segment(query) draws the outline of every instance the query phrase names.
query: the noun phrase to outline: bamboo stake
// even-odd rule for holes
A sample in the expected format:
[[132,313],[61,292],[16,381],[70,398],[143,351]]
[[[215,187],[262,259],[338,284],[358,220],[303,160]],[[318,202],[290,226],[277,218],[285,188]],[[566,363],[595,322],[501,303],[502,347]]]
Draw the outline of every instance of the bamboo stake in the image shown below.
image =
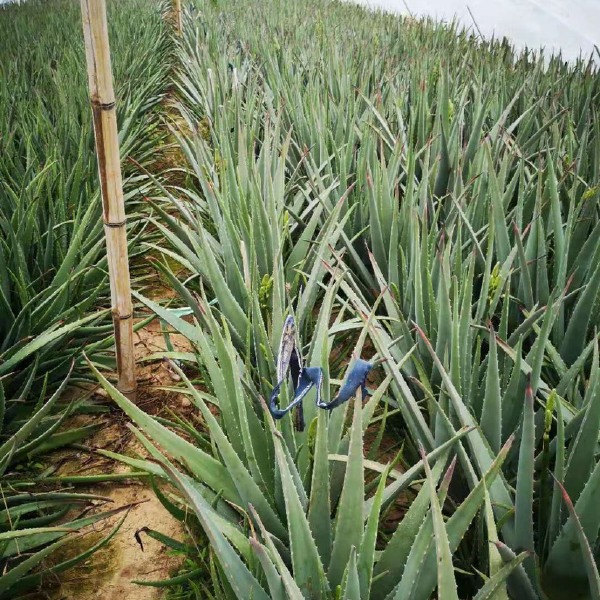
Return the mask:
[[136,387],[133,334],[133,313],[131,295],[125,213],[115,104],[108,35],[105,0],[81,0],[82,13],[90,96],[93,118],[102,200],[104,225],[108,262],[117,363],[118,387],[123,394],[134,398]]
[[182,9],[181,0],[174,0],[174,6],[175,18],[176,28],[179,35],[181,35],[183,30],[182,15]]

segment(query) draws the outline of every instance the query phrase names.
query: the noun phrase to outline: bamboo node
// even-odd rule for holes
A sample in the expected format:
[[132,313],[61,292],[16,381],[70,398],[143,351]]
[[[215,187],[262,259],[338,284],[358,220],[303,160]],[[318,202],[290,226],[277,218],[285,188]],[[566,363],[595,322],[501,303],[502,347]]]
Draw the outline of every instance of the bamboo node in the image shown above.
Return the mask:
[[110,222],[104,221],[104,225],[107,227],[112,228],[118,228],[123,227],[125,226],[127,221],[123,220],[124,221],[116,222]]
[[129,313],[125,315],[117,315],[118,319],[121,320],[127,320],[133,318],[133,313]]
[[116,102],[114,101],[105,103],[100,101],[97,99],[91,99],[91,102],[94,107],[104,111],[112,110],[116,106]]

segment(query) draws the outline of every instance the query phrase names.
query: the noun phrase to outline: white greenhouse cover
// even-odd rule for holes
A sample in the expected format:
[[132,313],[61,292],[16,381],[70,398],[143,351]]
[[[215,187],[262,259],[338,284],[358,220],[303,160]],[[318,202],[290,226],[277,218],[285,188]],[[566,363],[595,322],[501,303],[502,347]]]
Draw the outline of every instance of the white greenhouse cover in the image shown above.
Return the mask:
[[537,50],[541,47],[545,48],[547,53],[561,51],[564,58],[570,60],[576,59],[580,54],[586,58],[594,53],[596,62],[600,64],[600,57],[594,47],[600,45],[600,0],[350,0],[360,4],[416,16],[429,15],[441,20],[451,21],[455,16],[461,24],[467,27],[479,30],[484,37],[506,37],[519,49],[527,47]]
[[[507,36],[518,48],[528,47],[533,49],[546,48],[547,53],[561,51],[565,59],[572,60],[581,55],[587,58],[594,53],[596,62],[600,63],[600,56],[594,46],[600,46],[600,0],[349,0],[374,8],[381,8],[392,11],[419,16],[428,15],[443,20],[452,20],[455,16],[463,26],[477,28],[486,38]],[[1,5],[12,0],[0,0]],[[301,3],[302,0],[289,0]]]

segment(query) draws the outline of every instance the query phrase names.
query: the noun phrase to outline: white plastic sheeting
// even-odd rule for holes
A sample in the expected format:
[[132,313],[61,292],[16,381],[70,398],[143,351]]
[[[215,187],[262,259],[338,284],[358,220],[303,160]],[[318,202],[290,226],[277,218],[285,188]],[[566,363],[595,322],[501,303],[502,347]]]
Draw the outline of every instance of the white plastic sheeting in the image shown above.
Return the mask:
[[570,60],[577,58],[580,54],[587,58],[594,53],[596,62],[600,62],[600,58],[594,47],[600,45],[600,0],[349,0],[368,6],[417,16],[428,15],[441,20],[451,20],[455,17],[464,26],[478,29],[485,38],[506,36],[519,49],[527,47],[537,50],[543,46],[547,53],[561,51],[564,58]]
[[[533,49],[545,48],[547,52],[561,52],[565,59],[572,60],[581,55],[587,58],[593,54],[596,62],[600,64],[600,56],[594,46],[600,47],[600,0],[347,0],[372,7],[418,16],[429,15],[441,20],[451,20],[455,17],[465,26],[478,29],[486,38],[507,36],[516,47],[521,49],[527,46]],[[0,0],[0,5],[8,2],[21,0]],[[299,2],[303,0],[289,0]]]

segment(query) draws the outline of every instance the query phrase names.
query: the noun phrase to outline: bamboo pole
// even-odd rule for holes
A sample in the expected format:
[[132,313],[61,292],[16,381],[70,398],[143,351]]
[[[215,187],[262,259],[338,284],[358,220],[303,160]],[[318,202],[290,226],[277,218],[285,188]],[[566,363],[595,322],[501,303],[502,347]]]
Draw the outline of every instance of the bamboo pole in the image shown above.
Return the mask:
[[125,213],[115,104],[108,35],[105,0],[81,0],[81,4],[90,96],[93,118],[102,201],[104,226],[107,251],[117,363],[118,387],[123,394],[134,397],[136,388],[133,334],[133,313],[131,295]]
[[182,9],[181,0],[174,0],[174,8],[176,28],[179,35],[181,35],[183,30],[182,15]]

